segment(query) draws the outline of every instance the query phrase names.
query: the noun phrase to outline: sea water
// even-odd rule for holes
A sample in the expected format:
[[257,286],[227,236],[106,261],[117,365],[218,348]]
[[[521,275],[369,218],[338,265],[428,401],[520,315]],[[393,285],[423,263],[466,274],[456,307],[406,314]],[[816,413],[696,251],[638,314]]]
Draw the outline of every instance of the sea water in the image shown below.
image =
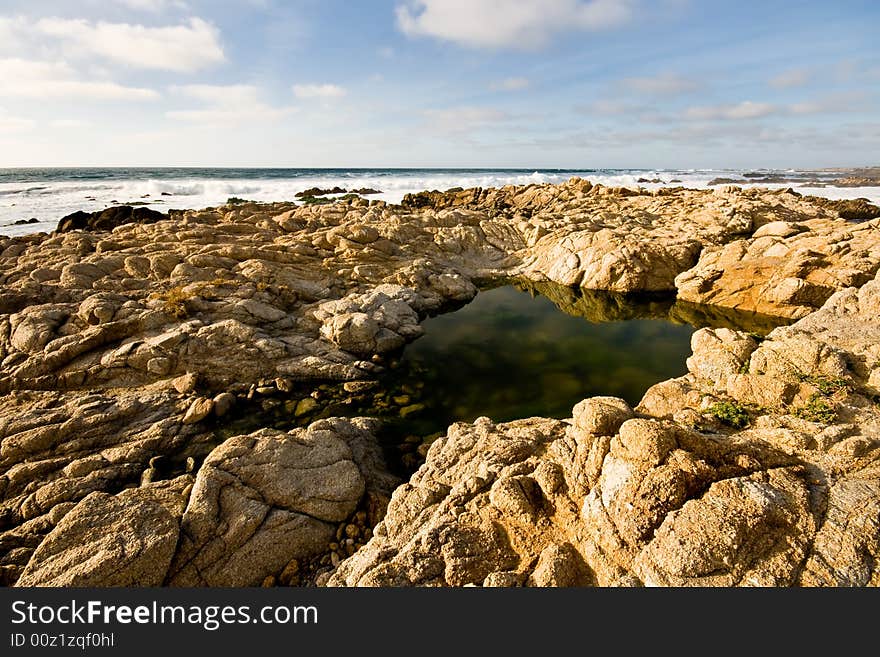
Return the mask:
[[[15,235],[54,230],[60,218],[77,210],[94,211],[119,204],[139,204],[162,211],[170,209],[195,209],[220,205],[232,197],[265,202],[296,200],[295,194],[311,187],[356,189],[373,188],[381,193],[368,196],[396,204],[408,193],[431,190],[563,182],[574,176],[610,186],[641,186],[648,189],[669,186],[704,188],[715,178],[730,178],[745,186],[754,185],[753,171],[724,169],[384,169],[312,169],[276,168],[248,169],[214,168],[20,168],[0,170],[0,234]],[[759,170],[757,174],[783,177],[794,182],[760,185],[772,188],[792,186],[802,193],[837,198],[865,198],[880,204],[880,187],[845,188],[809,186],[841,176],[840,171]],[[34,223],[15,224],[36,219]]]

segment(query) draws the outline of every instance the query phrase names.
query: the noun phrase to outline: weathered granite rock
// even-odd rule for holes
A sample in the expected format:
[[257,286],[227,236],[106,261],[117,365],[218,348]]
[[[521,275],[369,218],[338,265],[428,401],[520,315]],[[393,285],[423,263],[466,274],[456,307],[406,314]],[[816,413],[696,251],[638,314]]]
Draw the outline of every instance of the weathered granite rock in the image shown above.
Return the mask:
[[[581,402],[569,422],[532,420],[506,425],[459,426],[430,450],[427,464],[393,496],[390,514],[365,549],[341,564],[334,583],[537,585],[675,583],[876,584],[875,489],[870,485],[880,432],[874,395],[880,394],[877,312],[880,226],[871,208],[840,206],[790,192],[723,187],[713,190],[607,188],[574,178],[569,183],[415,194],[398,206],[358,198],[320,205],[246,203],[160,215],[116,208],[103,217],[72,219],[55,233],[0,239],[0,554],[3,583],[15,582],[45,542],[40,577],[55,578],[52,563],[68,563],[68,538],[47,539],[86,496],[103,491],[119,504],[123,489],[192,471],[200,483],[198,503],[188,509],[185,559],[178,550],[170,582],[252,582],[256,571],[277,577],[291,554],[313,554],[337,521],[312,509],[309,494],[263,492],[272,478],[299,472],[294,465],[263,477],[254,475],[300,439],[273,432],[253,438],[270,460],[237,468],[244,455],[201,462],[214,439],[211,423],[242,410],[239,398],[279,394],[311,381],[363,381],[379,373],[384,356],[418,337],[422,318],[474,298],[477,282],[514,277],[539,287],[546,280],[619,293],[677,289],[678,302],[662,312],[717,327],[696,333],[687,375],[652,387],[635,410],[607,397]],[[378,520],[393,485],[376,456],[372,476],[362,466],[372,429],[342,423],[306,431],[317,455],[351,452],[321,466],[355,468],[361,478],[360,503]],[[724,307],[802,320],[761,341],[724,323]],[[692,550],[675,546],[672,532],[691,527],[709,502],[721,509]],[[571,304],[593,304],[596,316],[618,317],[621,304],[581,294]],[[228,544],[217,543],[227,493],[242,512],[231,520]],[[749,426],[732,430],[718,403],[745,415]],[[336,516],[356,497],[353,474]],[[263,513],[272,526],[252,527],[248,511]],[[289,537],[287,553],[269,535]],[[767,542],[777,527],[786,544]]]
[[115,496],[94,491],[68,511],[34,553],[16,586],[71,586],[82,587],[135,586],[144,587],[161,585],[175,551],[179,532],[179,518],[185,498],[182,493],[192,484],[190,478],[184,477],[173,486],[155,485],[127,490]]
[[857,225],[823,218],[810,218],[802,222],[774,221],[759,228],[750,238],[704,249],[697,265],[675,278],[679,298],[688,301],[734,307],[738,309],[797,318],[803,317],[821,306],[836,291],[853,286],[860,286],[872,279],[880,266],[880,254],[876,246],[879,223],[875,220]]
[[192,494],[181,523],[182,538],[166,581],[174,586],[258,586],[267,576],[279,574],[289,562],[322,553],[335,534],[336,525],[353,514],[367,489],[379,494],[388,492],[388,476],[377,472],[376,448],[369,450],[364,444],[371,426],[368,422],[336,420],[315,423],[307,429],[285,433],[267,430],[229,439],[210,454],[198,472]]

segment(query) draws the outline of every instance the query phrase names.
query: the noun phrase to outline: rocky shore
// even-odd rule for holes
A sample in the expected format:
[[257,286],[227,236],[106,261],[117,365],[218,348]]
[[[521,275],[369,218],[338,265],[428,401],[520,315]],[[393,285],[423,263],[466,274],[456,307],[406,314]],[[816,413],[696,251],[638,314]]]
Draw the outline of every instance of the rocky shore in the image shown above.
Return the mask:
[[[793,192],[719,186],[712,190],[608,188],[574,178],[565,184],[420,193],[396,205],[350,197],[326,204],[250,203],[149,215],[131,209],[65,218],[54,233],[0,239],[0,579],[8,586],[484,585],[865,586],[880,582],[880,210],[862,201],[827,201]],[[727,328],[704,328],[694,333],[686,376],[656,384],[634,409],[618,398],[591,398],[576,405],[568,419],[527,418],[499,425],[488,418],[454,425],[428,448],[424,464],[404,483],[391,473],[377,441],[378,420],[337,416],[322,402],[329,384],[340,390],[340,406],[365,392],[406,344],[422,335],[421,320],[472,299],[481,285],[501,278],[618,293],[669,292],[681,303],[722,313],[729,308],[793,321],[763,337]],[[260,425],[261,410],[287,408],[297,426]],[[229,434],[241,418],[252,420],[248,432]]]

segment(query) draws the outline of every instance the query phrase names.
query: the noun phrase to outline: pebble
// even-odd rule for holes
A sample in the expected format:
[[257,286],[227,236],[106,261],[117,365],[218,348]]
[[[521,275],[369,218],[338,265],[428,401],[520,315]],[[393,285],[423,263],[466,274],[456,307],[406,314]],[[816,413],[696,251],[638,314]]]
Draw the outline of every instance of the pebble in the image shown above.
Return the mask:
[[287,565],[279,576],[279,580],[282,585],[289,586],[296,581],[298,581],[298,575],[300,567],[299,563],[296,559],[292,559]]
[[318,405],[317,401],[311,397],[306,397],[298,402],[294,414],[296,417],[300,417],[314,410]]
[[285,377],[277,377],[274,382],[277,389],[282,392],[290,392],[293,388],[293,384],[292,380]]
[[235,404],[236,398],[234,395],[228,392],[224,392],[219,394],[213,398],[214,406],[214,412],[217,417],[221,417],[227,414]]

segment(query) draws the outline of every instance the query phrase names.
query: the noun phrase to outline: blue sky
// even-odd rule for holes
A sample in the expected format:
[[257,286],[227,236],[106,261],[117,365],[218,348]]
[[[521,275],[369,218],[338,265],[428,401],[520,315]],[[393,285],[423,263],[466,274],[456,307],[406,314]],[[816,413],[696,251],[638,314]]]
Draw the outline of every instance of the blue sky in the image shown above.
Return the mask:
[[567,167],[806,167],[880,164],[880,39],[880,3],[875,0],[726,2],[687,0],[396,0],[364,2],[301,0],[5,0],[0,8],[0,166],[308,166]]

